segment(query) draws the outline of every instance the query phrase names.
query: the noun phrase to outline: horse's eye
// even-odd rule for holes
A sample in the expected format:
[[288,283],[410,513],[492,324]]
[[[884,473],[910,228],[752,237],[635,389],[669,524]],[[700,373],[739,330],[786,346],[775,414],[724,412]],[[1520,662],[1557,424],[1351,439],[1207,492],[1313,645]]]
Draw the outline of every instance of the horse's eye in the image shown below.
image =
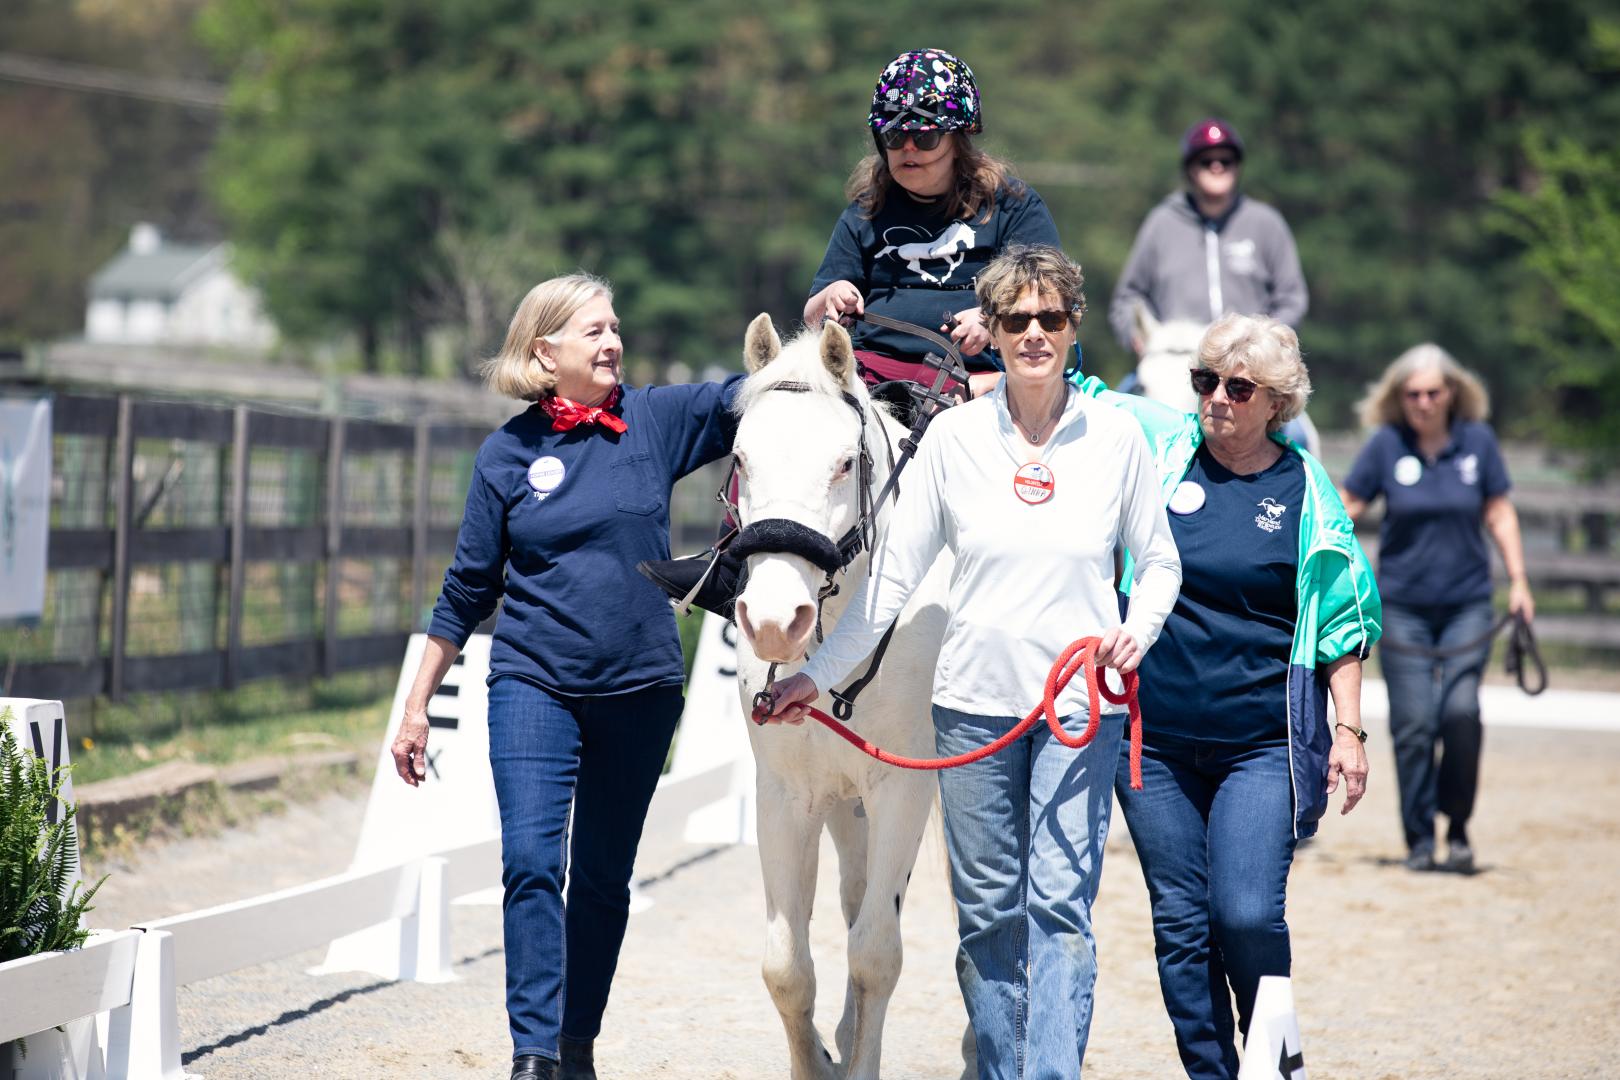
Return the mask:
[[855,458],[852,456],[845,459],[840,466],[839,477],[846,476],[853,470]]

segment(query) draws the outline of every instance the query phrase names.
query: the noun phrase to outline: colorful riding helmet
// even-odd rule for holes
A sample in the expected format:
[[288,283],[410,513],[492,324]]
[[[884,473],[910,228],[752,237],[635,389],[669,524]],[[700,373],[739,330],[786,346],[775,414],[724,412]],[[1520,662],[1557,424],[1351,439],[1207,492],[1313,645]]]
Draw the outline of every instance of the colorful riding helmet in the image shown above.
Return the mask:
[[887,128],[911,131],[942,130],[977,134],[983,130],[980,99],[973,73],[966,63],[950,53],[937,49],[920,49],[902,53],[889,63],[880,76],[873,96],[868,122],[877,137]]
[[1223,147],[1233,150],[1240,162],[1244,155],[1244,144],[1237,132],[1224,120],[1211,117],[1199,121],[1190,126],[1181,139],[1181,157],[1184,165],[1197,155],[1207,150]]

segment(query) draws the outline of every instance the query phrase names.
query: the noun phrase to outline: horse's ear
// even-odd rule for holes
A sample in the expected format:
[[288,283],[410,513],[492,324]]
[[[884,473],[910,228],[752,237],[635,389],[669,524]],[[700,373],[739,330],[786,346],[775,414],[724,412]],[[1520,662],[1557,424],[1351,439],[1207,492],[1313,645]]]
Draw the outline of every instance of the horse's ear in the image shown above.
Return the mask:
[[1147,342],[1159,328],[1160,323],[1148,309],[1145,303],[1139,300],[1134,304],[1134,323],[1137,336],[1143,342]]
[[820,340],[821,361],[840,386],[846,384],[854,374],[855,362],[852,343],[849,334],[837,321],[829,320],[823,323]]
[[744,362],[746,370],[751,374],[757,372],[778,356],[781,350],[781,343],[768,313],[761,313],[749,324],[745,336]]

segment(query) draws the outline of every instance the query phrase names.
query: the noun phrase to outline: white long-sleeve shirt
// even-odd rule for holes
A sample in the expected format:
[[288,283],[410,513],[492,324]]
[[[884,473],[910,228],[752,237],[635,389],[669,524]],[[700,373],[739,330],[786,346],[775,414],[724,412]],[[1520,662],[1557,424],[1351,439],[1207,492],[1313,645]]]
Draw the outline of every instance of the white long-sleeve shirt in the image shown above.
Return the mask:
[[[993,393],[946,411],[934,420],[904,476],[886,535],[873,555],[872,570],[831,634],[802,670],[824,691],[843,684],[903,608],[943,547],[955,553],[947,603],[948,622],[936,669],[932,701],[974,715],[1021,716],[1040,700],[1051,664],[1065,647],[1080,637],[1102,634],[1121,623],[1114,584],[1114,550],[1121,544],[1135,556],[1135,579],[1124,627],[1145,650],[1154,642],[1178,595],[1182,571],[1142,428],[1129,414],[1068,389],[1068,401],[1051,439],[1033,459],[1016,435],[1002,383]],[[1028,504],[1014,492],[1014,475],[1031,460],[1046,464],[1054,481],[1052,496],[1040,504]],[[1077,675],[1057,699],[1061,716],[1085,707],[1085,680]]]

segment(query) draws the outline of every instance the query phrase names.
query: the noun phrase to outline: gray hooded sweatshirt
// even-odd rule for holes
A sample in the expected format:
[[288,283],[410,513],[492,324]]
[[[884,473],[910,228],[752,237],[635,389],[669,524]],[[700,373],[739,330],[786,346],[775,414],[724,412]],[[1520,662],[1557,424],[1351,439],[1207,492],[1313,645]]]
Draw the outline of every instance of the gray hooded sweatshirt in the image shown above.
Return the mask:
[[1271,206],[1239,194],[1232,208],[1220,219],[1204,219],[1187,192],[1174,192],[1150,212],[1141,227],[1110,305],[1109,320],[1116,337],[1129,349],[1134,330],[1133,311],[1139,299],[1159,321],[1184,319],[1206,324],[1229,312],[1253,315],[1270,315],[1297,329],[1308,308],[1308,295],[1293,237],[1281,214]]

